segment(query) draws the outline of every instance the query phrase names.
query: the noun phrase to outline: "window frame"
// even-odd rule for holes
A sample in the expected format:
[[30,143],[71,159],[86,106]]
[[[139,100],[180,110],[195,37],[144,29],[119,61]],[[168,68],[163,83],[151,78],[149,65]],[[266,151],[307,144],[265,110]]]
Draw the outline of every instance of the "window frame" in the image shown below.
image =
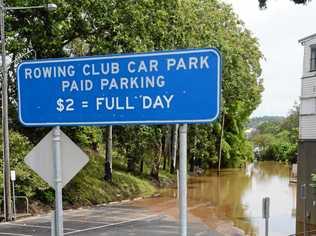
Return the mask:
[[312,72],[316,71],[316,45],[312,45],[310,48],[310,71]]

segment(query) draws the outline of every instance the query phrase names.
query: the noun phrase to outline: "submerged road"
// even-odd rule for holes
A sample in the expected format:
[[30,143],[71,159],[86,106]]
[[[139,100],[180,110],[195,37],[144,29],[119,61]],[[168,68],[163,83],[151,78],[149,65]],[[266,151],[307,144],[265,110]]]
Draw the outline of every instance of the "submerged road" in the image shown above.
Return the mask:
[[[178,222],[163,214],[153,212],[145,208],[132,206],[131,204],[126,203],[124,204],[118,204],[98,206],[90,208],[64,211],[64,235],[78,235],[101,236],[142,236],[179,235]],[[52,214],[47,215],[32,217],[18,220],[14,222],[2,223],[0,225],[0,235],[23,236],[47,236],[51,235],[51,222]],[[200,222],[190,222],[188,235],[203,236],[221,236],[219,234],[207,228],[207,226]]]

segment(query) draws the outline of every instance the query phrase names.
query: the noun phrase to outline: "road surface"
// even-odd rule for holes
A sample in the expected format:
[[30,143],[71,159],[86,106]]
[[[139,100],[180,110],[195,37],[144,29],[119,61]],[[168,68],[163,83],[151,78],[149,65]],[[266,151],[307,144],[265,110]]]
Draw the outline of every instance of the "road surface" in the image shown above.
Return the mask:
[[[179,227],[177,222],[173,219],[161,213],[154,212],[148,209],[134,206],[128,203],[124,203],[122,204],[112,204],[82,209],[64,211],[64,235],[72,235],[103,236],[156,236],[179,235]],[[47,215],[32,217],[18,220],[14,222],[2,223],[0,225],[0,235],[3,236],[7,235],[16,236],[47,236],[51,235],[51,220],[52,214]],[[207,226],[200,222],[190,222],[188,235],[203,236],[219,236],[219,234],[210,230]]]

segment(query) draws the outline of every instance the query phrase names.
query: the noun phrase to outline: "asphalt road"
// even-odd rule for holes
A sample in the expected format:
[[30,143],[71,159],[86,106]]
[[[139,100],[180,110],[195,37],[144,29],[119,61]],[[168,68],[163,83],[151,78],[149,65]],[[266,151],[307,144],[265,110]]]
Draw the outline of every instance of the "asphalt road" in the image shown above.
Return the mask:
[[[100,236],[138,236],[179,235],[179,227],[176,221],[166,216],[166,215],[154,213],[144,208],[132,206],[127,203],[123,204],[119,204],[99,206],[85,209],[71,210],[64,211],[64,235],[77,235]],[[4,223],[0,223],[0,235],[23,236],[46,236],[51,235],[51,214],[46,215],[21,219],[14,222]],[[219,236],[219,234],[211,230],[206,226],[200,222],[194,222],[189,224],[188,228],[189,230],[188,235],[203,236]]]

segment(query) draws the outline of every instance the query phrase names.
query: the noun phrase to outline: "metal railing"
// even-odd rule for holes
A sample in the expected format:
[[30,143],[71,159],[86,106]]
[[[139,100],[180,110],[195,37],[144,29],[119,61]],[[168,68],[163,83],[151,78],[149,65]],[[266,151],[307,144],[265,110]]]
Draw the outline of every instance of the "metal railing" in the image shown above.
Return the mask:
[[[28,197],[24,196],[15,196],[16,203],[18,199],[24,199],[25,201],[25,211],[19,211],[24,208],[19,207],[16,209],[20,209],[15,213],[17,213],[23,216],[24,215],[28,215],[30,214],[29,205],[29,201]],[[0,197],[0,213],[3,214],[4,214],[3,207],[3,197]],[[18,203],[17,205],[19,205]]]

